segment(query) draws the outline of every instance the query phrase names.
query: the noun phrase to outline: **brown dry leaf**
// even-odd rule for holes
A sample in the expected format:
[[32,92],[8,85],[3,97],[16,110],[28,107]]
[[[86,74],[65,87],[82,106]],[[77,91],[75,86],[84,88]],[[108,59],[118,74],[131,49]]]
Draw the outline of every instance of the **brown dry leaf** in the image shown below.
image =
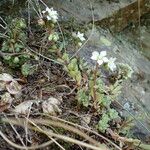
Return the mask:
[[88,124],[92,121],[91,120],[92,115],[90,115],[86,114],[88,115],[83,115],[82,118],[85,123]]
[[5,89],[5,82],[1,81],[0,82],[0,91],[6,90]]
[[15,107],[14,112],[18,114],[26,114],[30,113],[31,108],[33,104],[33,101],[29,100],[30,101],[25,101]]
[[21,85],[16,81],[14,79],[11,83],[7,84],[6,83],[6,88],[9,93],[15,95],[21,93],[21,87],[22,89]]
[[42,103],[42,108],[44,113],[46,113],[56,116],[57,114],[61,114],[62,111],[59,107],[62,101],[61,97],[60,99],[53,98],[55,97],[50,97],[50,98]]
[[4,94],[0,96],[1,97],[0,102],[0,112],[2,112],[10,107],[11,103],[12,103],[13,99],[10,94],[10,93],[7,92],[5,93]]
[[22,88],[20,84],[14,79],[13,78],[10,74],[5,73],[1,73],[3,74],[0,74],[0,91],[2,91],[6,89],[7,89],[7,91],[11,94],[15,95],[21,93],[21,88]]
[[0,104],[12,103],[13,99],[10,94],[10,93],[7,92],[2,95],[1,96]]

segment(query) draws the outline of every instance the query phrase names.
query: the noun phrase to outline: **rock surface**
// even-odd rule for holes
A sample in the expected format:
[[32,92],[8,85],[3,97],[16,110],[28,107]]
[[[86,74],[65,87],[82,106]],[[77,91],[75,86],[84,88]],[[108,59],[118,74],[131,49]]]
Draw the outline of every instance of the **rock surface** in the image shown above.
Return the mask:
[[146,13],[150,12],[150,1],[148,0],[117,0],[119,1],[111,0],[50,0],[52,1],[45,0],[45,1],[49,7],[53,6],[59,10],[63,16],[66,16],[62,19],[70,18],[71,17],[75,18],[78,22],[85,22],[87,23],[92,21],[92,12],[93,14],[94,20],[96,24],[101,26],[102,27],[108,27],[113,31],[120,31],[128,25],[128,24],[137,22],[139,17]]
[[[124,116],[130,116],[134,118],[136,124],[134,128],[133,133],[135,136],[143,135],[139,139],[143,140],[145,135],[148,139],[150,136],[150,114],[149,116],[150,110],[150,78],[150,62],[140,51],[140,49],[129,40],[128,34],[122,33],[114,37],[110,32],[105,30],[99,29],[95,30],[92,35],[92,36],[89,40],[87,45],[80,50],[80,55],[85,58],[85,60],[91,64],[92,62],[90,59],[91,55],[93,51],[98,51],[107,50],[108,55],[112,56],[117,58],[117,62],[126,63],[130,65],[134,71],[133,78],[129,81],[124,83],[122,91],[122,94],[118,97],[118,101],[122,107],[118,110],[122,112]],[[104,37],[112,43],[109,47],[106,46],[100,42],[100,37],[102,36]],[[127,103],[131,104],[131,108],[128,110],[123,110],[123,106],[127,104],[125,103]],[[148,30],[145,30],[145,34],[143,34],[143,36],[149,34]],[[91,31],[87,32],[87,36],[89,35]]]

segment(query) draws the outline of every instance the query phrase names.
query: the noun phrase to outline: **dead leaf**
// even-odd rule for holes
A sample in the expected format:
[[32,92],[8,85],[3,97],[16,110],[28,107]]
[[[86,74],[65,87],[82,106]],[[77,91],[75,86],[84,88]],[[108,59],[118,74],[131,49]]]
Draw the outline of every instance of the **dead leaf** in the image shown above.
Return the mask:
[[12,103],[13,99],[10,94],[10,93],[7,92],[2,95],[1,96],[0,105],[3,105],[8,103]]
[[28,114],[30,111],[33,104],[33,101],[25,101],[15,107],[14,112],[18,114]]
[[6,110],[10,107],[10,104],[8,104],[0,106],[0,113],[1,113]]
[[1,97],[0,102],[0,112],[2,112],[10,107],[11,103],[12,103],[13,99],[10,94],[10,93],[7,92],[5,93],[4,94],[0,96]]
[[87,124],[89,124],[91,120],[91,117],[93,116],[89,115],[85,115],[83,116],[82,117],[83,121]]
[[13,80],[14,80],[12,76],[11,75],[6,73],[2,73],[1,75],[0,73],[0,81],[9,82]]
[[1,81],[0,84],[0,91],[6,90],[5,89],[5,82]]
[[9,93],[15,95],[21,93],[21,87],[22,89],[21,85],[16,81],[14,79],[11,83],[7,84],[6,83],[6,88]]
[[1,75],[0,73],[0,91],[2,91],[6,89],[7,89],[7,91],[11,94],[15,95],[21,93],[21,88],[22,88],[20,84],[14,79],[13,78],[12,76],[6,73],[2,73]]
[[55,97],[50,97],[50,98],[42,103],[42,108],[44,113],[46,113],[56,116],[57,114],[61,114],[62,111],[59,107],[60,103],[61,105],[62,99],[61,98],[59,99],[53,98]]

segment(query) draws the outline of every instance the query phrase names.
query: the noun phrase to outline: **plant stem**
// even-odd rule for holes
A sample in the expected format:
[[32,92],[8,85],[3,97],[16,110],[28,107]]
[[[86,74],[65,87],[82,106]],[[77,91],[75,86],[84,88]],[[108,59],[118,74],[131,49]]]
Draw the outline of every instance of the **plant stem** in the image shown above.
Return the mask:
[[97,76],[98,68],[99,67],[98,63],[96,63],[96,67],[94,71],[94,78],[93,91],[93,95],[94,107],[96,110],[97,106],[97,101],[96,88],[97,88],[96,85]]

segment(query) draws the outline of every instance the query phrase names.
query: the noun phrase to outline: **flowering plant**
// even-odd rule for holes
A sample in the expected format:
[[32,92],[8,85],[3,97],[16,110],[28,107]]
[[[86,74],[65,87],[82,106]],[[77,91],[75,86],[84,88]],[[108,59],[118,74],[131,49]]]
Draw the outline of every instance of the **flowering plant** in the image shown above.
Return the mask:
[[116,66],[114,62],[115,62],[116,58],[112,58],[112,57],[109,59],[106,57],[107,53],[106,51],[101,51],[100,53],[96,51],[95,50],[92,54],[91,59],[96,61],[98,64],[98,65],[102,65],[102,64],[106,63],[110,70],[113,71],[116,69]]
[[85,41],[86,40],[84,36],[84,33],[82,33],[78,31],[77,33],[73,32],[72,35],[75,39],[77,43],[78,46],[81,46],[83,41]]
[[56,23],[58,19],[58,15],[57,11],[56,11],[52,8],[48,8],[47,6],[46,10],[42,11],[43,14],[45,14],[48,21],[50,20],[55,23],[55,21]]

